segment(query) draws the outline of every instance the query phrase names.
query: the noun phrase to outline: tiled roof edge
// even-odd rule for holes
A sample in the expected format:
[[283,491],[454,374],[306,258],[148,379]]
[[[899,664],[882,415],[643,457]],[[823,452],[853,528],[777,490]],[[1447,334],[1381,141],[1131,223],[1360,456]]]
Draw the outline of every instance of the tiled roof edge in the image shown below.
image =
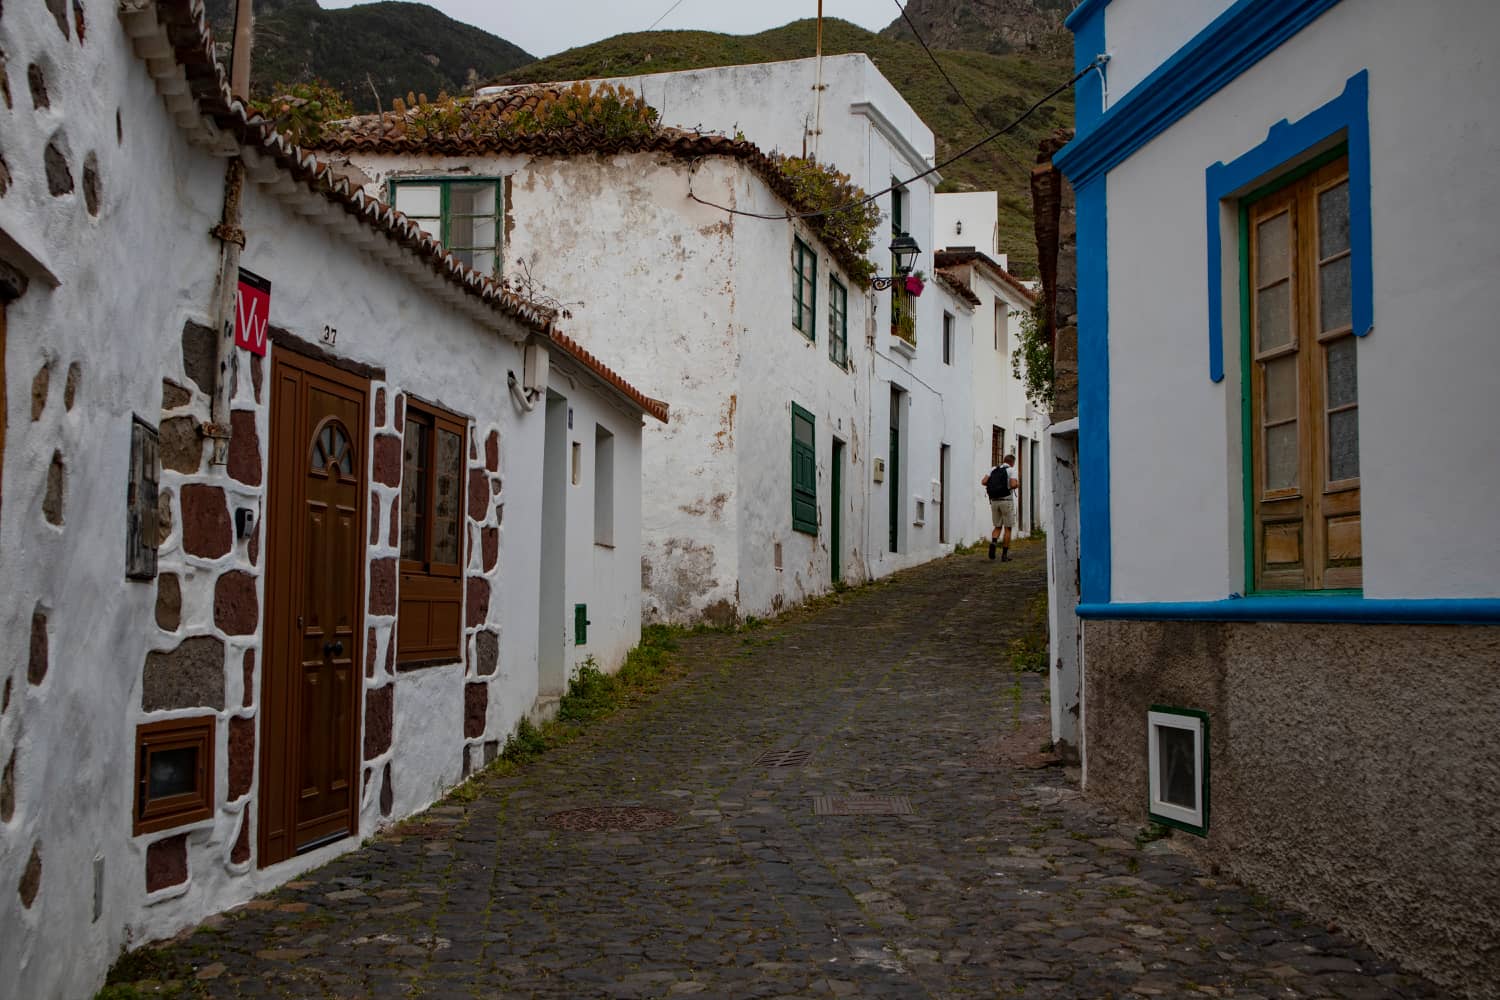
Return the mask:
[[934,268],[950,267],[966,263],[977,262],[983,265],[997,279],[1008,286],[1029,303],[1034,306],[1037,300],[1035,293],[1025,287],[1020,280],[997,262],[982,252],[966,250],[961,251],[939,250],[934,253]]
[[[274,126],[231,94],[226,73],[214,54],[214,45],[203,0],[121,0],[119,14],[133,40],[141,38],[140,19],[152,16],[166,36],[176,68],[181,70],[198,113],[220,132],[229,132],[237,146],[256,149],[300,183],[377,232],[421,258],[446,281],[533,332],[546,336],[644,412],[666,422],[668,405],[641,392],[589,352],[555,328],[556,314],[467,266],[401,212],[351,184],[348,178],[335,174],[331,167],[275,130]],[[182,114],[174,110],[174,116],[182,126]],[[165,75],[153,66],[152,76]],[[157,60],[142,56],[149,65]]]
[[976,307],[981,304],[981,299],[971,291],[963,281],[952,271],[941,268],[936,268],[935,273],[936,280],[957,297],[966,302],[971,306]]
[[[594,155],[605,156],[639,153],[665,153],[686,161],[716,155],[742,162],[790,209],[791,216],[813,208],[799,203],[793,183],[782,174],[770,156],[749,140],[664,127],[660,132],[647,137],[596,142],[585,137],[523,136],[501,141],[476,142],[452,138],[428,140],[377,137],[327,138],[317,144],[319,150],[347,155],[354,152],[443,156],[469,156],[503,154],[565,157]],[[859,278],[863,257],[825,237],[820,217],[802,220],[857,285],[868,290],[869,281]]]

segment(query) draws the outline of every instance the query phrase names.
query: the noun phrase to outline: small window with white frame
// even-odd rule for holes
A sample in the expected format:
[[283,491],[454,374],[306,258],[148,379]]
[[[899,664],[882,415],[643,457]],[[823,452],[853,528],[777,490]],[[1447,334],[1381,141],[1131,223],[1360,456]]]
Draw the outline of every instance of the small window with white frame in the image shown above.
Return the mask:
[[1208,715],[1203,711],[1155,705],[1148,712],[1149,815],[1152,821],[1206,837],[1209,818]]

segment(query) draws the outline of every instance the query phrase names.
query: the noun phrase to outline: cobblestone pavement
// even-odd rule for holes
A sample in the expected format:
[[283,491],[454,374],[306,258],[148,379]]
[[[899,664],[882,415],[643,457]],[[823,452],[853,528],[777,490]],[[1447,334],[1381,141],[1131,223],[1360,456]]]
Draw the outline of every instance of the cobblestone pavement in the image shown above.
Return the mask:
[[[1042,997],[1432,997],[1437,991],[1343,937],[1208,876],[1169,840],[1136,846],[1134,830],[1087,806],[1069,775],[1038,752],[1047,735],[1044,677],[1013,672],[1005,652],[1044,579],[1042,546],[1031,543],[1009,564],[990,562],[982,551],[934,563],[753,630],[692,636],[681,643],[682,677],[656,696],[508,775],[483,777],[484,793],[470,804],[444,803],[413,823],[202,929],[168,952],[199,971],[196,985],[210,996],[385,997]],[[572,832],[549,827],[546,819],[564,809],[645,806],[675,815],[673,826],[624,832]],[[906,814],[820,815],[826,797],[902,797]],[[773,750],[807,751],[806,762],[769,766],[756,760]]]

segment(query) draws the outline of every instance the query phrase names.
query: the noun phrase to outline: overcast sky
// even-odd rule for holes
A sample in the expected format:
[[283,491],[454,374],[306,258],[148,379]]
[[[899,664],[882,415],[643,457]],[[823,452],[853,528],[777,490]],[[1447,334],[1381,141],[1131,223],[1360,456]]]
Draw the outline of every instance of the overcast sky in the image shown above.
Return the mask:
[[[682,0],[668,13],[676,0],[425,0],[429,4],[454,18],[496,34],[539,58],[622,33],[648,30],[660,17],[659,29],[698,29],[747,35],[816,15],[819,0]],[[884,27],[900,14],[894,0],[823,0],[823,16],[842,18],[874,31]],[[325,9],[355,6],[355,0],[320,0]]]

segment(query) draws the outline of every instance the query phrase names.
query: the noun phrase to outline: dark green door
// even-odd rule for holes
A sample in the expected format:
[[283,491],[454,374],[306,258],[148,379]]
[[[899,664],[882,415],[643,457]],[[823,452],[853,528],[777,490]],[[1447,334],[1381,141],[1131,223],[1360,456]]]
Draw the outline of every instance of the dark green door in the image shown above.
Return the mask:
[[890,403],[890,433],[888,478],[889,544],[889,551],[897,553],[901,513],[900,470],[900,447],[899,443],[900,421],[901,391],[893,388]]
[[842,470],[844,455],[844,442],[834,439],[833,444],[831,470],[831,501],[830,534],[831,578],[834,583],[840,582],[842,578],[841,566]]

